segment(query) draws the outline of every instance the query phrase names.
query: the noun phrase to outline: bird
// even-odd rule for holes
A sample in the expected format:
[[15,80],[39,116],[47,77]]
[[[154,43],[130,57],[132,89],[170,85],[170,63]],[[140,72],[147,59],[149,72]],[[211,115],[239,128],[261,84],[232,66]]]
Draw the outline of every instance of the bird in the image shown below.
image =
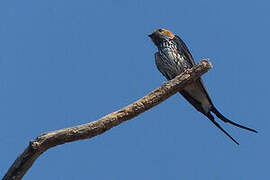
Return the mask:
[[[151,39],[158,50],[155,54],[155,63],[157,68],[166,79],[170,80],[174,78],[181,73],[195,66],[195,62],[190,52],[182,39],[178,36],[174,34],[169,30],[165,29],[155,29],[152,34],[148,35]],[[178,92],[184,97],[184,98],[200,112],[206,116],[211,122],[235,143],[238,145],[240,144],[226,131],[225,131],[215,119],[213,114],[222,121],[238,127],[252,132],[257,133],[257,131],[234,122],[230,120],[220,113],[213,103],[211,99],[201,78],[198,78],[196,81],[188,85]]]

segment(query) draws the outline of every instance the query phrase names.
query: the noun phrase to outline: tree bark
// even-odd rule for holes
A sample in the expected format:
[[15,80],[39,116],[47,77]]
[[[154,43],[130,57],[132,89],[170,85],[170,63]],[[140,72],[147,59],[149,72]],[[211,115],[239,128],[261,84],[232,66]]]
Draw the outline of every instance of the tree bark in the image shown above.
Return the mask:
[[165,83],[160,87],[156,89],[149,94],[140,99],[133,103],[117,111],[111,113],[105,116],[98,120],[85,124],[63,129],[58,130],[42,134],[35,139],[31,141],[26,149],[22,152],[9,169],[3,178],[3,180],[17,180],[22,179],[24,175],[40,155],[50,148],[59,145],[66,143],[84,139],[88,139],[103,133],[115,126],[120,124],[135,117],[160,103],[167,99],[182,89],[188,84],[192,83],[202,75],[212,68],[211,63],[207,60],[201,60],[197,65],[190,69],[179,75],[175,78]]

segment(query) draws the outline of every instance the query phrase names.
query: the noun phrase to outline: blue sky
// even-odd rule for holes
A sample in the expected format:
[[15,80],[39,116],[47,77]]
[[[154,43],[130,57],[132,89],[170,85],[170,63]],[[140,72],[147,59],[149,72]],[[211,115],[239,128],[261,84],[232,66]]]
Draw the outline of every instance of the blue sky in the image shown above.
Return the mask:
[[157,50],[147,35],[157,28],[163,27],[171,30],[183,38],[197,62],[203,58],[209,58],[214,68],[203,77],[205,83],[214,103],[222,113],[232,120],[249,127],[257,129],[259,133],[255,134],[221,123],[224,128],[241,143],[238,147],[178,94],[143,114],[95,138],[62,145],[49,150],[39,158],[25,176],[25,179],[53,179],[64,180],[83,179],[114,180],[127,179],[132,180],[143,179],[148,180],[179,179],[200,180],[198,179],[217,180],[237,179],[242,180],[265,179],[269,178],[269,102],[270,95],[269,74],[269,48],[270,14],[268,1],[217,1],[213,0],[183,1],[125,0],[46,0],[1,0],[0,5],[0,115],[1,122],[0,141],[0,173],[2,177],[9,167],[30,141],[41,133],[90,122],[133,102],[161,85],[165,80],[155,67],[153,54]]

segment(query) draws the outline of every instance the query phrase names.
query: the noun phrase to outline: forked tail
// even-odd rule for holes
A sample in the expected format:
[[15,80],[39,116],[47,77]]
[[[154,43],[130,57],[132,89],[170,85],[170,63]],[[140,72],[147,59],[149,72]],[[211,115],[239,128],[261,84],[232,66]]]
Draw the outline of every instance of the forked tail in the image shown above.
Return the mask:
[[224,133],[233,141],[238,145],[240,144],[227,132],[216,122],[212,114],[210,114],[210,112],[207,114],[205,114],[212,123]]
[[244,126],[236,123],[228,119],[224,116],[213,106],[212,106],[210,110],[212,112],[220,119],[224,122],[227,123],[229,123],[240,128],[248,130],[252,132],[258,133],[257,132],[256,130],[255,130]]

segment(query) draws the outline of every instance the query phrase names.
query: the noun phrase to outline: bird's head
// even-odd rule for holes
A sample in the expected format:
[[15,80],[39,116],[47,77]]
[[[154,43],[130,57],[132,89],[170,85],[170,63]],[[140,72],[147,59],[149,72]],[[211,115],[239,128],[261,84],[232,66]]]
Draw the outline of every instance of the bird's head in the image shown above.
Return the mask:
[[169,40],[174,38],[174,34],[170,31],[165,29],[158,29],[154,30],[152,34],[148,35],[152,40],[157,47],[160,43],[161,43],[166,40]]

